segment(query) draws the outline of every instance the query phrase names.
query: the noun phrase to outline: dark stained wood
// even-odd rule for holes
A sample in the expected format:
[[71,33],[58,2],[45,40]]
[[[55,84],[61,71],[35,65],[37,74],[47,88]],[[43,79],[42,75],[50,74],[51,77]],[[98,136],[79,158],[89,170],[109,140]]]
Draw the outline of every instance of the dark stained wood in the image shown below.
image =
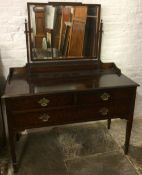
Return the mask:
[[12,107],[13,111],[17,110],[17,109],[21,111],[33,109],[44,109],[45,107],[42,107],[40,103],[40,99],[41,101],[44,97],[45,98],[49,100],[49,102],[46,107],[46,108],[52,108],[52,107],[56,108],[62,106],[66,106],[73,105],[74,101],[74,97],[73,94],[69,93],[71,94],[66,94],[64,93],[60,94],[54,93],[56,94],[44,95],[39,95],[35,96],[34,100],[32,96],[28,97],[30,98],[25,97],[17,98],[19,97],[12,98],[8,100],[7,104],[11,109]]
[[111,123],[111,118],[109,118],[107,122],[108,122],[108,129],[110,129]]
[[[17,171],[17,163],[15,151],[15,139],[18,132],[26,129],[65,124],[101,120],[108,119],[108,128],[110,128],[111,119],[118,118],[126,119],[127,121],[125,153],[128,153],[129,142],[130,138],[135,100],[135,96],[137,84],[119,72],[121,71],[112,63],[96,63],[88,60],[87,62],[83,63],[79,61],[73,62],[75,61],[58,63],[31,64],[31,71],[29,75],[28,65],[22,68],[12,68],[7,82],[4,95],[2,97],[4,104],[3,106],[6,106],[5,124],[7,127],[7,132],[9,135],[9,140],[14,170]],[[44,100],[47,104],[41,104],[41,100]]]
[[[39,61],[30,63],[28,62],[25,67],[14,68],[10,68],[9,74],[8,76],[4,94],[2,97],[2,103],[5,126],[10,148],[13,166],[15,173],[18,169],[18,163],[16,157],[16,148],[15,146],[17,133],[23,130],[28,129],[73,123],[101,120],[108,120],[108,130],[110,127],[111,119],[117,118],[126,119],[127,121],[125,145],[125,153],[128,154],[129,143],[132,126],[136,91],[138,84],[133,81],[121,73],[121,70],[113,63],[103,63],[98,59],[93,59],[90,57],[86,57],[83,59],[77,59],[73,58],[69,60],[65,58],[61,60],[57,59],[46,61]],[[92,18],[92,12],[89,12],[89,18]],[[63,3],[65,5],[70,5],[73,3]],[[62,3],[52,3],[55,5],[62,4]],[[30,4],[34,4],[36,3],[28,3],[28,10]],[[83,6],[81,3],[75,5]],[[92,48],[90,52],[95,52]],[[99,25],[96,30],[99,30]]]
[[[3,149],[3,148],[6,144],[6,135],[4,125],[4,118],[2,109],[1,96],[3,93],[5,84],[5,80],[2,75],[1,75],[0,76],[0,153]],[[2,74],[2,71],[0,71],[0,75],[1,74]]]
[[131,94],[131,98],[129,110],[129,114],[127,116],[127,124],[126,129],[125,144],[125,150],[124,148],[125,154],[128,154],[129,149],[129,145],[131,133],[133,122],[134,108],[135,106],[133,104],[135,100],[136,94],[136,90],[135,92]]
[[1,106],[1,101],[0,104],[0,153],[1,151],[4,146],[6,142],[6,141],[5,138],[6,140],[5,135],[4,124],[2,111]]

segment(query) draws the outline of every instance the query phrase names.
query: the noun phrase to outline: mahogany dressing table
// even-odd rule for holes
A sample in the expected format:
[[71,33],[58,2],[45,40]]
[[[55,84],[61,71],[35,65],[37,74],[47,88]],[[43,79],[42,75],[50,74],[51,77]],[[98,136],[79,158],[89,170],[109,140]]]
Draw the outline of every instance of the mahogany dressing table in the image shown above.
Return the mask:
[[101,120],[108,120],[108,129],[110,128],[111,120],[116,118],[125,119],[127,120],[125,145],[125,154],[129,153],[128,152],[129,143],[133,119],[136,91],[138,84],[131,80],[121,73],[120,69],[117,68],[114,63],[102,63],[100,59],[102,28],[102,23],[100,20],[101,6],[77,3],[28,3],[28,23],[25,21],[25,29],[27,48],[27,64],[23,67],[11,68],[8,76],[4,95],[2,96],[5,124],[8,137],[14,171],[18,171],[15,146],[17,133],[27,129],[82,122]]

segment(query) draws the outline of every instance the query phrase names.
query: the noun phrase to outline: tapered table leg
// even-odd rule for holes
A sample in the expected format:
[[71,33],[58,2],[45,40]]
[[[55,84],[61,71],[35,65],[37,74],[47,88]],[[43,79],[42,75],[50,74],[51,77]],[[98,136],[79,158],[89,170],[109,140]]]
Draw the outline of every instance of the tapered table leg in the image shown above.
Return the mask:
[[133,119],[128,119],[130,120],[127,120],[126,132],[125,143],[125,149],[124,147],[125,151],[125,154],[128,154],[129,149],[129,145],[131,133],[133,121]]
[[111,119],[110,117],[107,121],[108,129],[110,129],[111,123]]
[[8,133],[10,133],[9,138],[9,142],[11,155],[13,168],[15,174],[18,170],[18,167],[16,157],[15,143],[16,140],[15,133],[11,131]]

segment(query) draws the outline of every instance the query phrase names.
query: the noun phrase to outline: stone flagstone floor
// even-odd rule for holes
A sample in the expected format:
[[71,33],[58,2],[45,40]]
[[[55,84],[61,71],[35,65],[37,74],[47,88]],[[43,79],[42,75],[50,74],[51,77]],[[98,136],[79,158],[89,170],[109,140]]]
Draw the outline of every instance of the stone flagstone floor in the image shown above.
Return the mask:
[[[125,132],[126,120],[113,120],[111,125],[111,129],[108,131],[106,127],[106,122],[93,122],[84,124],[80,124],[61,126],[49,128],[39,129],[34,130],[30,131],[28,135],[24,135],[19,142],[17,147],[18,153],[20,156],[20,163],[19,170],[17,175],[60,175],[123,175],[135,175],[142,174],[142,119],[135,119],[134,122],[132,133],[130,146],[130,150],[128,156],[124,156],[123,148],[125,136]],[[1,174],[4,175],[12,175],[13,173],[9,159],[9,155],[6,150],[1,153],[0,158],[0,164],[3,168]]]

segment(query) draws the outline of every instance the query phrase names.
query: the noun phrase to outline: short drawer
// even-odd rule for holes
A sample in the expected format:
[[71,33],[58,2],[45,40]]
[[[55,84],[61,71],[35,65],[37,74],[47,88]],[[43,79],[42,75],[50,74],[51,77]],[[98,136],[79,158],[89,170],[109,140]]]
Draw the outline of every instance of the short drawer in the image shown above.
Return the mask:
[[98,119],[101,120],[106,119],[113,116],[114,108],[113,106],[109,105],[103,105],[99,104],[97,105],[93,105],[85,106],[81,108],[81,106],[78,110],[78,115],[81,119],[85,121],[98,120]]
[[117,89],[117,88],[115,89],[109,89],[103,90],[99,90],[92,92],[82,92],[78,93],[78,103],[81,104],[91,104],[106,102],[116,101],[120,100],[118,101],[125,100],[131,98],[132,92],[133,94],[133,89],[127,88]]
[[92,105],[83,105],[83,106],[78,108],[78,119],[81,119],[82,121],[101,120],[111,118],[128,118],[130,113],[130,105],[129,103],[125,103],[125,101],[123,102],[117,102],[113,103],[113,102],[105,104],[101,103],[96,104]]
[[31,96],[21,97],[19,98],[17,97],[6,100],[8,101],[6,102],[9,108],[13,111],[23,111],[29,109],[40,109],[56,107],[62,106],[73,105],[74,101],[73,95],[71,94],[52,94],[48,95],[39,95]]

